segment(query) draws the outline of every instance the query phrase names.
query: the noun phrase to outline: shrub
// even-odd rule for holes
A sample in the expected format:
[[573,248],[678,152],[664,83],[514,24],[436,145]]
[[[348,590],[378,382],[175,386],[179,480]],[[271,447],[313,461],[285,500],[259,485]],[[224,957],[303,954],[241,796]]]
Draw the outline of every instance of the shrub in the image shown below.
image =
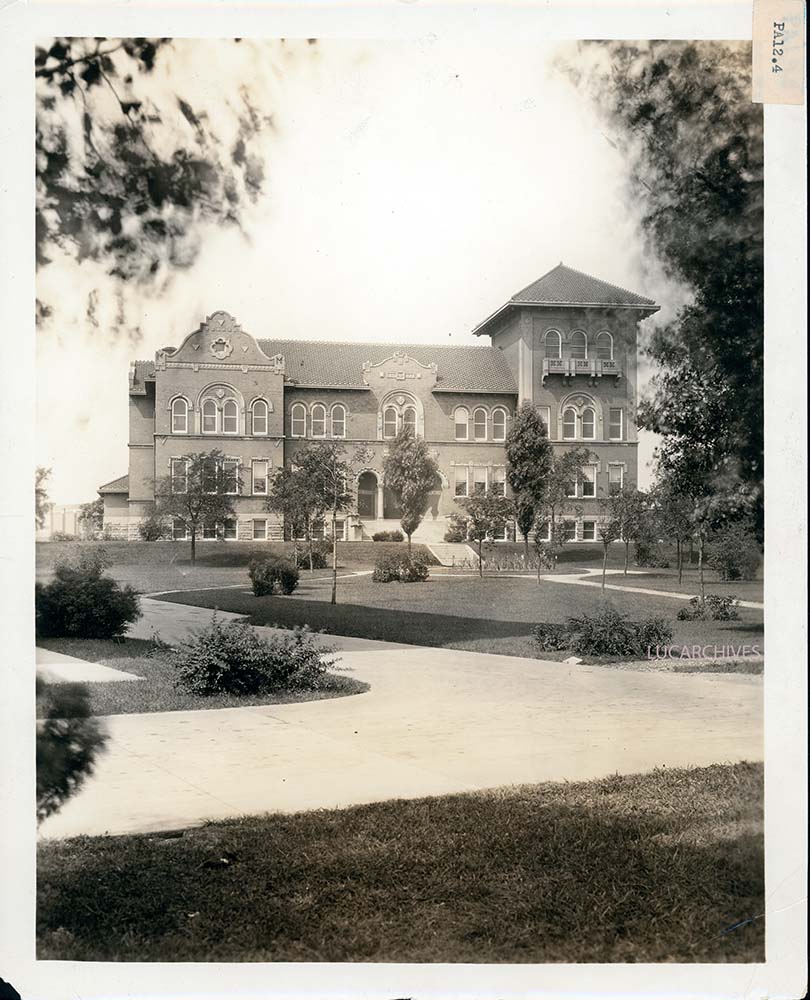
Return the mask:
[[585,615],[580,618],[568,618],[563,624],[541,623],[532,630],[533,639],[541,651],[569,650],[580,655],[603,656],[645,656],[649,647],[668,644],[672,639],[672,629],[664,618],[652,617],[639,622],[632,621],[611,607],[605,606],[592,615]]
[[165,520],[154,515],[148,517],[138,525],[138,532],[141,539],[150,542],[170,538],[172,534],[171,528]]
[[293,593],[299,583],[299,571],[289,560],[271,555],[252,557],[249,563],[249,572],[255,596],[263,596],[272,594],[278,589],[283,594],[288,595]]
[[110,564],[103,548],[82,552],[74,561],[58,561],[54,570],[55,578],[50,584],[36,584],[36,632],[39,637],[115,638],[124,634],[127,625],[142,617],[137,592],[129,586],[121,587],[116,581],[102,574]]
[[37,819],[40,822],[59,809],[93,771],[95,760],[106,744],[106,734],[99,720],[91,716],[88,690],[85,685],[73,684],[49,685],[37,677],[36,686],[38,713],[43,719],[37,727],[36,746]]
[[670,562],[661,553],[658,546],[644,541],[637,541],[634,547],[634,558],[635,564],[641,567],[658,568],[669,568]]
[[739,620],[739,602],[733,595],[723,595],[707,594],[702,602],[699,596],[690,597],[689,604],[678,611],[677,616],[678,620]]
[[429,578],[429,571],[427,563],[421,558],[408,556],[407,553],[391,553],[382,555],[376,560],[372,577],[372,581],[385,583],[397,581],[406,583],[423,582]]
[[754,536],[741,525],[735,525],[730,527],[713,541],[707,562],[710,567],[718,572],[722,580],[726,581],[754,579],[761,561],[760,549]]
[[176,686],[201,695],[223,693],[247,695],[283,689],[315,689],[322,685],[325,672],[335,665],[334,648],[319,646],[313,633],[305,628],[295,628],[291,634],[264,639],[247,623],[237,621],[223,624],[214,615],[211,625],[189,640],[178,645],[170,655],[170,659],[177,672]]
[[450,543],[461,543],[467,540],[467,522],[465,518],[457,514],[452,514],[448,516],[449,525],[444,534],[444,541]]
[[372,534],[372,541],[381,541],[400,542],[404,541],[404,535],[402,531],[396,529],[391,531],[380,531]]
[[553,623],[541,623],[532,628],[532,636],[541,651],[558,651],[568,649],[569,635],[565,624]]
[[59,531],[55,531],[50,535],[50,540],[56,542],[66,542],[79,540],[77,534]]
[[[331,546],[324,541],[315,541],[312,546],[312,569],[325,569],[329,564],[328,560],[331,558]],[[310,554],[308,545],[296,552],[295,565],[298,569],[310,569]]]

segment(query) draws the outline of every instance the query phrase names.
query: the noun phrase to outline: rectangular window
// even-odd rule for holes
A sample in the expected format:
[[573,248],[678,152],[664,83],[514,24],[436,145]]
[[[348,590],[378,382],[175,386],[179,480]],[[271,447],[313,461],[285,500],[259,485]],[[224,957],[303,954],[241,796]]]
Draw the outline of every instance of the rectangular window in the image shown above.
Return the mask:
[[473,493],[485,493],[487,489],[487,467],[473,467]]
[[578,494],[577,493],[577,480],[572,480],[565,484],[565,496],[568,498],[576,498]]
[[174,494],[185,494],[188,488],[187,465],[187,460],[183,458],[171,458],[171,492]]
[[213,494],[217,493],[218,485],[218,475],[219,471],[216,459],[206,459],[203,464],[202,477],[203,492]]
[[537,533],[540,541],[547,543],[550,541],[551,534],[550,523],[549,521],[544,521],[538,526]]
[[204,525],[203,528],[202,536],[204,540],[216,540],[218,536],[217,527],[214,523],[210,525]]
[[594,521],[587,520],[582,522],[582,541],[596,541],[596,525]]
[[612,496],[620,494],[623,487],[623,478],[624,470],[621,465],[609,465],[608,471],[609,479],[609,494]]
[[582,490],[581,495],[583,498],[596,496],[596,466],[589,465],[582,468],[582,475],[581,486]]
[[255,495],[268,495],[268,470],[269,464],[268,460],[252,460],[252,493]]
[[468,494],[468,471],[467,467],[455,467],[454,492],[454,496],[459,497],[466,497]]
[[325,536],[325,526],[323,521],[313,522],[311,529],[311,537],[315,540],[323,540]]
[[236,519],[226,519],[224,523],[224,528],[223,535],[225,540],[237,540],[237,523]]
[[505,496],[506,488],[506,471],[505,467],[495,467],[491,470],[492,474],[490,488],[492,493],[501,496]]
[[239,464],[239,459],[233,458],[228,458],[223,461],[223,485],[225,494],[237,495],[239,485],[238,480]]
[[185,522],[176,518],[173,522],[172,533],[173,540],[185,540],[187,537],[187,531]]
[[504,524],[499,527],[495,528],[492,533],[492,539],[495,541],[507,541],[507,526],[505,522]]
[[253,540],[266,540],[267,536],[267,521],[264,519],[257,519],[252,521],[252,534]]
[[622,440],[624,435],[623,432],[623,408],[610,408],[609,415],[609,440]]
[[551,437],[551,408],[548,406],[539,406],[537,409],[540,417],[545,425],[548,437]]
[[571,520],[567,520],[563,522],[563,540],[566,542],[576,541],[577,537],[576,530],[576,522]]

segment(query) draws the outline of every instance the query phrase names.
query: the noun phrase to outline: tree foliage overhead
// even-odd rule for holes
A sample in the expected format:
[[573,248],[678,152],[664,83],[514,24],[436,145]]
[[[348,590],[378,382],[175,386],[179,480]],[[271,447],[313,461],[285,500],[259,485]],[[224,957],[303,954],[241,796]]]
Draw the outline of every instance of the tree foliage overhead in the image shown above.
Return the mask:
[[528,554],[528,536],[535,523],[537,511],[543,500],[547,486],[547,481],[553,467],[553,449],[548,438],[548,431],[537,409],[529,402],[524,402],[518,411],[506,438],[507,478],[514,497],[515,513],[519,529],[523,535],[525,549]]
[[699,459],[706,476],[731,474],[760,489],[763,471],[763,109],[751,101],[751,64],[750,43],[660,41],[640,43],[618,41],[583,44],[582,56],[595,58],[590,71],[571,70],[581,85],[589,91],[607,119],[607,130],[630,166],[630,194],[641,210],[641,223],[651,250],[671,276],[689,285],[694,296],[673,321],[655,330],[648,353],[659,370],[653,381],[651,397],[641,404],[638,424],[665,437],[659,453],[665,467]]
[[439,486],[439,468],[424,439],[416,436],[409,427],[403,426],[392,442],[383,462],[385,484],[391,489],[401,508],[401,526],[407,536],[409,552],[411,549],[412,535],[419,526],[429,507],[431,493]]
[[[235,94],[222,94],[216,121],[181,87],[165,84],[178,78],[166,70],[185,43],[166,39],[57,38],[47,47],[37,47],[35,58],[37,86],[36,144],[37,162],[36,239],[38,265],[46,265],[55,252],[66,252],[79,261],[102,262],[111,278],[148,284],[158,279],[163,268],[183,268],[193,263],[200,247],[200,224],[240,225],[245,207],[262,192],[265,172],[256,137],[273,122],[255,106],[245,84]],[[189,73],[186,88],[200,86]],[[237,39],[222,45],[241,44]]]

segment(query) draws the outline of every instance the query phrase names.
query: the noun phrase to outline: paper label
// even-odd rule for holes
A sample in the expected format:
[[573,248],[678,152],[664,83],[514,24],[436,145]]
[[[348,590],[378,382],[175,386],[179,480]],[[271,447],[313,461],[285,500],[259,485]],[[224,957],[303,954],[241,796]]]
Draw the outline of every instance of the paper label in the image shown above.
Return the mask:
[[804,92],[805,6],[803,0],[754,0],[753,17],[752,77],[753,87],[752,101],[756,103],[779,104],[804,104]]

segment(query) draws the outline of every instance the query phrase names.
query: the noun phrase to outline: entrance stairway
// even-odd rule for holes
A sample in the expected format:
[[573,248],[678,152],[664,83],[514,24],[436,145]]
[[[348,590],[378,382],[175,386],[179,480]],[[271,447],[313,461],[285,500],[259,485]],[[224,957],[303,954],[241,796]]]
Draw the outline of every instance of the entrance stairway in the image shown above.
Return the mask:
[[[447,528],[447,524],[444,519],[425,519],[413,535],[413,541],[429,545],[434,543],[443,542],[445,532]],[[402,531],[399,519],[380,519],[360,518],[361,538],[369,541],[375,533],[385,531]]]
[[442,542],[440,543],[428,543],[427,546],[430,551],[437,559],[442,566],[477,566],[477,555],[469,545],[462,543],[452,543]]

